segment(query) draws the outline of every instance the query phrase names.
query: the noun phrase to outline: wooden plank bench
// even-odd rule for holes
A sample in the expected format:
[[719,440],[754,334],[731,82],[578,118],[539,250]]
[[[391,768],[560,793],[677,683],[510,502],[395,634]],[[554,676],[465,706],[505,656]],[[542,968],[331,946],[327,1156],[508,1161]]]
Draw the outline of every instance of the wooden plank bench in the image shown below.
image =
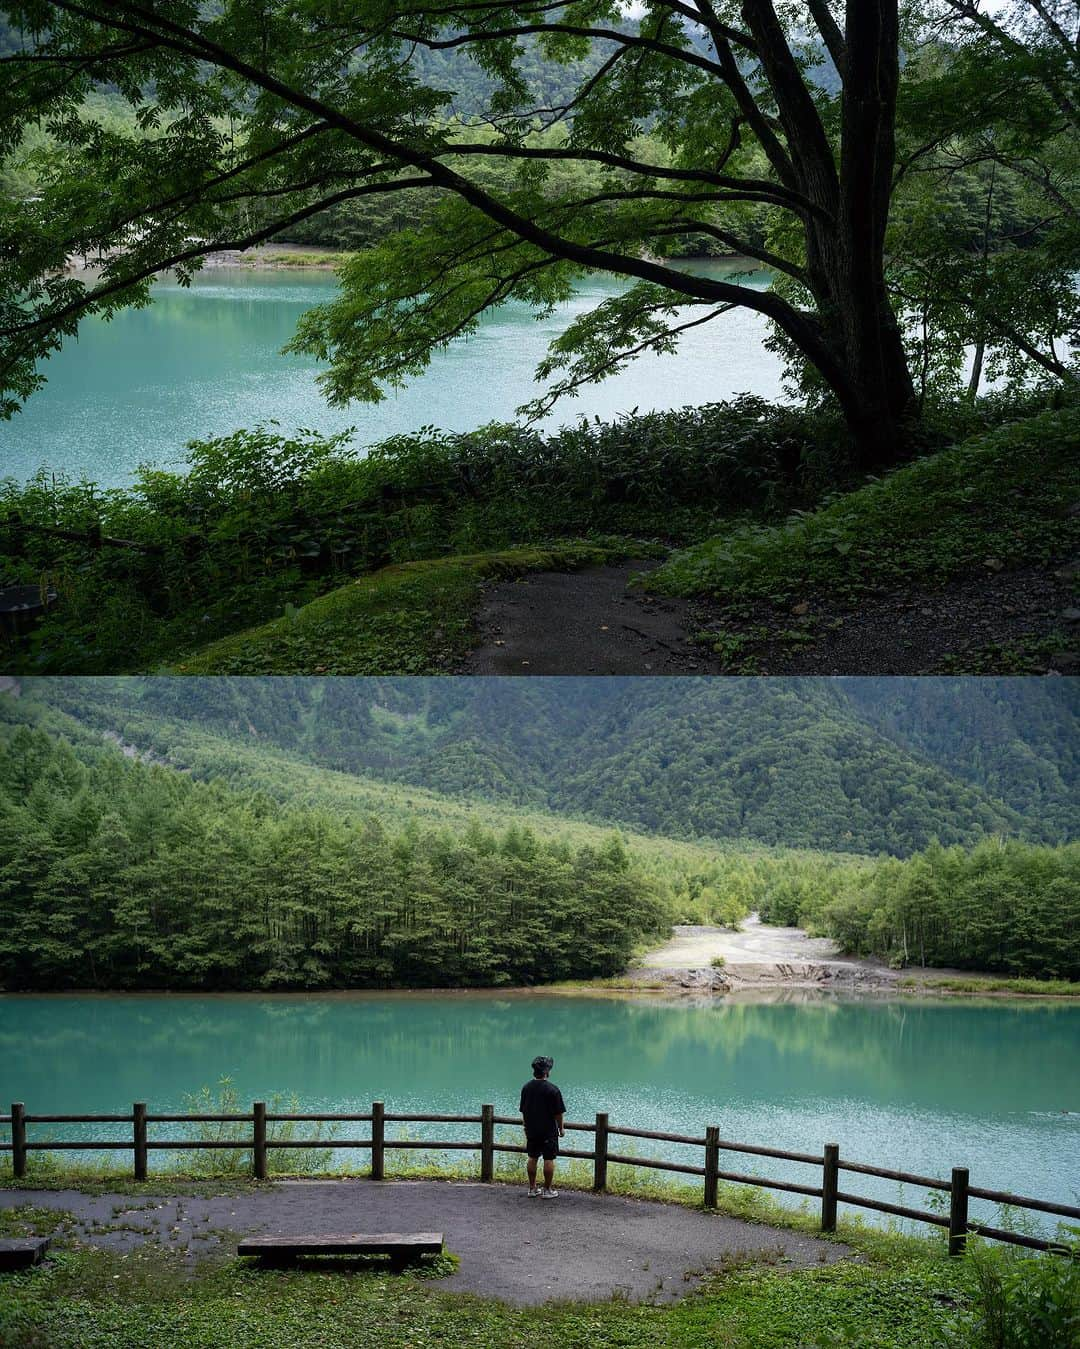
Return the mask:
[[0,1270],[11,1270],[27,1268],[41,1262],[50,1244],[50,1237],[31,1236],[5,1239],[0,1240]]
[[237,1254],[241,1256],[256,1256],[265,1262],[281,1263],[306,1255],[328,1256],[347,1255],[357,1256],[388,1255],[393,1266],[400,1266],[423,1255],[442,1253],[444,1241],[442,1233],[410,1233],[290,1235],[265,1235],[248,1238],[238,1243]]

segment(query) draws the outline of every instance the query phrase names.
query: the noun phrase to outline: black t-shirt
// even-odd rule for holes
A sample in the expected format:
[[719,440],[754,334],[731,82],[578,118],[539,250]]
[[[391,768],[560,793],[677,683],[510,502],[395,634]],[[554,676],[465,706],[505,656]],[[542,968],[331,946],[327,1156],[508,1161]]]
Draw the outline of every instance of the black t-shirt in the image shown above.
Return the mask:
[[523,1116],[526,1135],[531,1138],[544,1139],[556,1133],[556,1116],[566,1113],[561,1090],[549,1080],[534,1078],[525,1084],[521,1091],[519,1109]]

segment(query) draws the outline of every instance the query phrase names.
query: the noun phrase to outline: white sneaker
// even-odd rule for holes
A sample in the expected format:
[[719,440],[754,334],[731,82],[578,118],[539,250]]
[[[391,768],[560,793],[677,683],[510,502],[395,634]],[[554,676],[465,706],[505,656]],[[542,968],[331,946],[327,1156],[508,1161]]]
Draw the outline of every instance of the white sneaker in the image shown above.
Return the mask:
[[531,1187],[528,1191],[528,1197],[539,1197],[541,1191],[536,1187]]
[[552,1199],[558,1196],[558,1191],[554,1189],[545,1189],[540,1192],[542,1198]]

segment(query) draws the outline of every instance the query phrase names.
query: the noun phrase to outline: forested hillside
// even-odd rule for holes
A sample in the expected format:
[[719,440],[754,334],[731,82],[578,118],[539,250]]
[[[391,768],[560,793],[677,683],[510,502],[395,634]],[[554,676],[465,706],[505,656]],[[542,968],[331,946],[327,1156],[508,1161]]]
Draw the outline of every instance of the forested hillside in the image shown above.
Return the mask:
[[[359,778],[307,763],[246,732],[233,739],[158,721],[156,727],[191,768],[165,764],[58,710],[8,691],[0,697],[0,988],[281,988],[498,985],[593,977],[621,971],[639,943],[657,940],[674,921],[735,923],[756,907],[767,921],[801,924],[836,937],[845,949],[902,965],[916,963],[1071,978],[1080,974],[1080,845],[1052,847],[986,836],[972,848],[931,846],[908,860],[765,848],[753,843],[710,845],[637,835],[628,840],[590,824],[511,805],[455,800],[415,787]],[[672,775],[668,791],[674,808],[694,783]]]
[[515,826],[496,836],[475,821],[459,833],[415,827],[391,833],[375,819],[347,818],[325,810],[284,808],[264,797],[197,782],[171,769],[130,760],[114,747],[76,749],[43,730],[0,725],[0,986],[7,988],[277,988],[498,985],[612,974],[624,967],[637,940],[666,932],[670,911],[656,882],[633,863],[617,837],[600,847],[539,839]]
[[1074,681],[981,678],[965,680],[927,679],[844,679],[839,682],[864,717],[897,743],[918,753],[1031,818],[1041,818],[1064,837],[1075,836],[1077,792],[1080,788],[1080,739],[1077,735],[1077,715],[1080,705]]
[[[207,734],[247,745],[273,745],[314,764],[464,797],[535,807],[671,836],[745,840],[774,845],[907,855],[931,842],[970,844],[995,831],[1046,843],[1075,837],[1076,693],[1068,681],[1025,681],[625,680],[153,679],[24,680],[24,695],[186,766],[212,771],[214,756]],[[903,690],[872,685],[910,685],[921,712],[902,715]]]

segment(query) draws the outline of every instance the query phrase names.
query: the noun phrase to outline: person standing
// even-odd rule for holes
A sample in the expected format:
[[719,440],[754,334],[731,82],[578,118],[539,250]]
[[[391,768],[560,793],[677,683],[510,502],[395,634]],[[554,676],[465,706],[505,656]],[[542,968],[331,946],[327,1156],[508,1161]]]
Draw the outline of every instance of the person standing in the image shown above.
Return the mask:
[[[559,1138],[565,1136],[563,1123],[565,1108],[561,1090],[548,1079],[554,1060],[547,1056],[537,1056],[532,1062],[533,1078],[522,1087],[519,1106],[523,1119],[526,1142],[529,1197],[555,1198],[558,1194],[552,1185]],[[543,1190],[537,1188],[537,1161],[543,1157]]]

